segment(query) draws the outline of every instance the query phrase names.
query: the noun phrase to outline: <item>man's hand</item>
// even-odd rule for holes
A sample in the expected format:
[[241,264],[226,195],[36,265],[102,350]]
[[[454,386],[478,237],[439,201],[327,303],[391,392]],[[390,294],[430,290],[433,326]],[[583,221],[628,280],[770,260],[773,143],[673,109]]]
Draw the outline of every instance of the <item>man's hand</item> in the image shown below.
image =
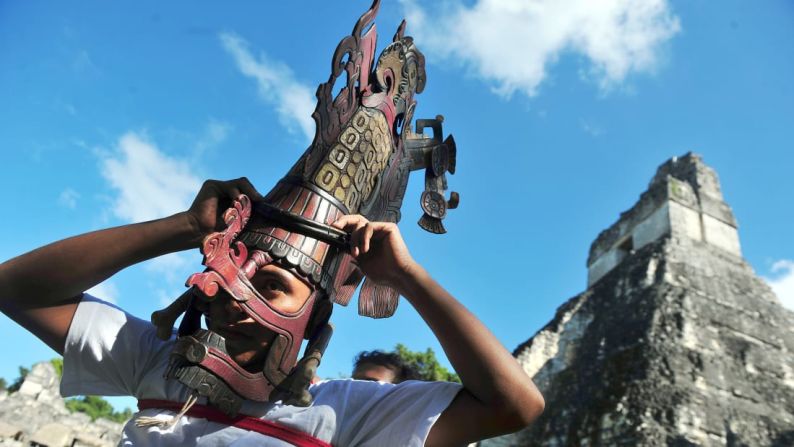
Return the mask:
[[409,252],[396,224],[387,222],[371,222],[361,215],[348,215],[342,217],[333,224],[334,227],[350,233],[351,234],[350,253],[355,258],[364,274],[377,283],[389,286],[401,292],[402,278],[413,273],[416,264]]
[[192,245],[198,247],[205,236],[214,232],[223,230],[225,226],[223,219],[223,214],[240,194],[245,194],[253,201],[261,200],[262,196],[245,176],[235,180],[226,181],[210,180],[205,181],[189,209],[186,213],[194,229],[194,235],[191,241]]

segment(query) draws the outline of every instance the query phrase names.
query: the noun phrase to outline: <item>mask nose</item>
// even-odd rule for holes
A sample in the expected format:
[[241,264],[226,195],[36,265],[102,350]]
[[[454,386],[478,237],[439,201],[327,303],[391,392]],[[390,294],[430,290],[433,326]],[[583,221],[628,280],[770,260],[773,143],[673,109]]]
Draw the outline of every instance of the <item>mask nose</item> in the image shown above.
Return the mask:
[[219,323],[231,323],[246,319],[246,314],[241,305],[235,300],[227,294],[223,293],[218,296],[214,300],[204,303],[205,309],[203,312],[210,320],[213,320]]
[[230,315],[242,317],[240,319],[246,314],[245,313],[241,305],[237,301],[230,297],[226,296],[224,301],[224,305],[225,309]]

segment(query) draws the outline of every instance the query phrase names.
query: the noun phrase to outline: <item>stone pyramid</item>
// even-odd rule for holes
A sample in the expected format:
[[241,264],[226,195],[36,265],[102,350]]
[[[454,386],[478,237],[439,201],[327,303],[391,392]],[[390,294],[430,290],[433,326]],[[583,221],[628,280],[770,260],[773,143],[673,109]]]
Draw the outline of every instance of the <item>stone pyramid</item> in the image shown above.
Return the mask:
[[717,174],[697,155],[690,153],[664,162],[637,203],[594,240],[588,257],[588,289],[560,306],[553,320],[514,352],[546,397],[546,412],[532,427],[516,434],[480,443],[487,446],[794,446],[794,312],[784,309],[772,291],[742,258],[735,218],[723,199]]

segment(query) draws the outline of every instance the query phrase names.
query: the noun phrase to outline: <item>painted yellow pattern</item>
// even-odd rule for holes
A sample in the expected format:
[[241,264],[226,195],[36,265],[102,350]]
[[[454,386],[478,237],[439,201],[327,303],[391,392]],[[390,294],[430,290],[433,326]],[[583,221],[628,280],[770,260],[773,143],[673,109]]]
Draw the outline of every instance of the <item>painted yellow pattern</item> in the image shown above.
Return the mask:
[[388,160],[392,147],[389,128],[384,115],[376,109],[360,107],[347,126],[341,133],[336,144],[330,150],[327,159],[318,171],[314,179],[316,184],[342,202],[352,211],[358,210],[359,205],[368,198]]

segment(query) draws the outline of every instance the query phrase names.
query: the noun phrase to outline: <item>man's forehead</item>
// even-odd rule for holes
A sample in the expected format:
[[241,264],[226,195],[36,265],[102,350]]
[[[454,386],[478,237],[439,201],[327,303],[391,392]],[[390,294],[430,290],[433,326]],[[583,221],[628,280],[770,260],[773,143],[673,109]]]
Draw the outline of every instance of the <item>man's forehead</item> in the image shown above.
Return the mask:
[[355,368],[355,372],[361,372],[368,371],[381,370],[388,371],[396,375],[396,368],[391,365],[380,364],[367,362],[368,363],[363,363],[359,365]]
[[388,366],[370,363],[364,363],[355,368],[352,378],[360,380],[374,380],[388,382],[393,382],[397,377],[397,371]]

